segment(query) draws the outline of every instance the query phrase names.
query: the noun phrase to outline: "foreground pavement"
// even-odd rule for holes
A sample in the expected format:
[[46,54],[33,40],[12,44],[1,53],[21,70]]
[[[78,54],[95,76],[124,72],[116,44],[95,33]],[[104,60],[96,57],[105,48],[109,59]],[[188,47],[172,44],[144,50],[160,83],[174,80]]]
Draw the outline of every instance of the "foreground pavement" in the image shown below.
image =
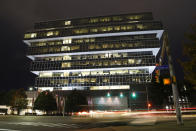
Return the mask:
[[177,126],[176,123],[176,119],[174,115],[157,114],[141,113],[127,113],[125,114],[113,114],[105,115],[105,117],[101,116],[97,117],[73,117],[51,116],[0,116],[0,131],[52,131],[56,130],[57,131],[80,131],[116,131],[120,130],[127,131],[132,130],[130,131],[139,130],[176,130],[174,129],[181,130],[196,130],[196,115],[184,115],[183,118],[185,123],[184,126]]

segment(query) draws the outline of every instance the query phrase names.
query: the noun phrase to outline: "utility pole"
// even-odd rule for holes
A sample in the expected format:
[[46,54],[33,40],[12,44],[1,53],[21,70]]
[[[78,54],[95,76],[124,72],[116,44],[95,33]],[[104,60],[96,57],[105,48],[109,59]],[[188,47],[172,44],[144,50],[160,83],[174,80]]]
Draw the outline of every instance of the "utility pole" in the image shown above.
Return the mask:
[[148,90],[146,85],[145,83],[146,91],[147,103],[147,107],[149,112],[149,105],[148,107],[149,101]]
[[65,97],[63,95],[63,116],[64,118],[65,110]]
[[184,124],[183,123],[181,111],[179,101],[179,96],[177,86],[175,73],[173,65],[173,63],[171,55],[171,51],[169,43],[168,36],[167,32],[164,32],[163,39],[164,44],[166,49],[166,53],[168,57],[168,61],[170,76],[172,85],[173,97],[174,105],[176,109],[177,124],[180,125]]

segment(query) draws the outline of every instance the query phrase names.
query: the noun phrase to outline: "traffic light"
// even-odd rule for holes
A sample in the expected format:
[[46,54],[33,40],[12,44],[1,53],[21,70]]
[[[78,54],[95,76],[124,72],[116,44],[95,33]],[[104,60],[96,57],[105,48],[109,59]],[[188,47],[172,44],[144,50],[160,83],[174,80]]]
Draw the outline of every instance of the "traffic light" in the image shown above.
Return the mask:
[[164,78],[163,80],[163,84],[166,85],[170,85],[171,83],[171,82],[170,78]]
[[149,102],[148,104],[148,108],[150,108],[152,106]]
[[134,92],[132,92],[131,96],[132,98],[136,98],[136,93]]
[[155,70],[155,81],[156,83],[160,83],[159,77],[160,75],[160,70]]

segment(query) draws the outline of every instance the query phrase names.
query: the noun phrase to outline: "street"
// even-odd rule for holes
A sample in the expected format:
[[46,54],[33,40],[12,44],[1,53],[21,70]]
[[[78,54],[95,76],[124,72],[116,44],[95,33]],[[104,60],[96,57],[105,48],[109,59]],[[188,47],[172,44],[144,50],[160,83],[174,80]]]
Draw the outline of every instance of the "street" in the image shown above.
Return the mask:
[[[51,131],[60,131],[67,130],[65,131],[82,130],[86,130],[94,128],[105,128],[113,126],[114,127],[127,126],[131,127],[132,126],[140,127],[147,126],[153,126],[157,123],[161,123],[171,121],[174,123],[176,122],[176,119],[174,115],[164,115],[166,114],[161,115],[157,113],[123,113],[111,114],[110,112],[110,115],[106,114],[104,116],[100,117],[93,117],[95,118],[82,116],[83,117],[70,117],[64,116],[66,117],[58,116],[11,116],[1,115],[0,118],[0,131],[46,131],[44,130]],[[196,120],[196,116],[194,115],[184,115],[184,120]]]

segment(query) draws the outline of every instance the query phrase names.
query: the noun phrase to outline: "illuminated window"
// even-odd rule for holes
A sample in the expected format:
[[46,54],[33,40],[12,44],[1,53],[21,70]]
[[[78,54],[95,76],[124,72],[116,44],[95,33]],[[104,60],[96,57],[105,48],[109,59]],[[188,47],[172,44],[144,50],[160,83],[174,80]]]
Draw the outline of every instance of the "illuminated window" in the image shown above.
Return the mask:
[[47,32],[46,36],[47,35],[48,36],[52,36],[53,34],[53,32]]
[[112,18],[114,22],[115,21],[121,21],[122,19],[122,17],[118,16],[116,16]]
[[61,65],[62,68],[67,67],[71,67],[71,63],[69,62],[66,62],[62,63],[62,67]]
[[31,36],[31,38],[35,38],[37,35],[37,33],[32,33]]
[[56,36],[60,33],[57,31],[49,31],[51,32],[47,32],[46,35],[47,36]]
[[91,18],[89,22],[90,23],[96,23],[100,20],[97,18]]
[[94,28],[90,29],[90,32],[98,32],[98,29],[97,28]]
[[129,89],[130,88],[129,85],[119,85],[117,86],[94,86],[90,87],[90,90],[103,90],[116,89]]
[[91,37],[90,42],[95,42],[95,40],[96,39],[92,38]]
[[128,25],[126,26],[127,30],[131,30],[135,28],[134,27],[133,25]]
[[91,45],[87,47],[90,49],[95,49],[95,45]]
[[137,20],[142,18],[142,15],[136,15],[134,16],[127,16],[127,19],[133,20]]
[[55,45],[55,42],[48,42],[48,45]]
[[109,22],[110,20],[110,18],[108,17],[104,17],[106,18],[100,18],[100,22]]
[[126,26],[121,26],[121,30],[126,30]]
[[72,45],[71,50],[79,50],[80,48],[80,46],[73,46]]
[[112,31],[113,30],[113,26],[112,28],[111,26],[107,28],[107,31]]
[[64,72],[64,77],[69,77],[69,72]]
[[37,33],[27,33],[29,34],[25,34],[24,38],[33,38],[37,37]]
[[128,59],[128,64],[134,64],[135,63],[135,59]]
[[39,77],[52,77],[52,72],[49,72],[45,73],[41,73],[40,72]]
[[71,60],[72,59],[71,56],[66,55],[68,56],[63,56],[63,60]]
[[142,60],[141,59],[137,59],[136,62],[136,64],[141,64]]
[[53,77],[63,77],[64,74],[61,72],[55,72],[54,74],[53,72]]
[[120,30],[120,26],[116,26],[115,25],[114,30],[119,31]]
[[70,51],[70,47],[68,46],[62,46],[61,49],[61,51]]
[[109,47],[108,44],[104,44],[103,43],[102,48],[108,48]]
[[86,76],[90,75],[90,72],[88,71],[84,72],[81,72],[82,76]]
[[72,39],[70,38],[63,40],[63,44],[68,44],[72,43]]
[[100,27],[99,30],[101,32],[106,32],[107,30],[107,28],[105,27]]
[[65,25],[71,25],[71,21],[65,21]]
[[81,34],[88,33],[88,29],[84,29],[86,28],[82,29],[76,29],[72,31],[76,34]]
[[106,83],[110,82],[109,78],[103,78],[103,80],[101,80],[105,83]]
[[137,24],[137,28],[140,29],[144,29],[144,26],[141,24]]
[[96,78],[92,78],[89,80],[93,83],[97,82],[96,81]]
[[108,61],[104,61],[103,64],[103,66],[108,66],[108,64],[109,66]]
[[73,42],[78,43],[83,43],[83,40],[81,39],[77,39],[79,40],[76,40]]

